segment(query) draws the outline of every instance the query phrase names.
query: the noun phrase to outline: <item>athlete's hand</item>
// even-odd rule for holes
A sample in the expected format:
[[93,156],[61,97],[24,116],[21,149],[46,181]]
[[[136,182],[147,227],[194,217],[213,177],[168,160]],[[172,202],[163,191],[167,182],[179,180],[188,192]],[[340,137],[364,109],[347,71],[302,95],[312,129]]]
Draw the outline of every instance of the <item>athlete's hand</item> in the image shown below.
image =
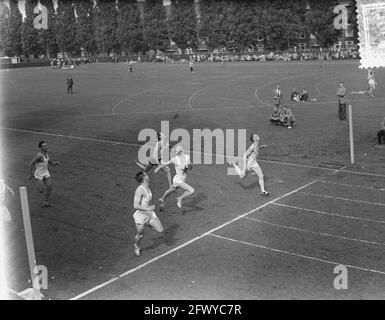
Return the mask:
[[266,145],[263,145],[258,148],[261,148],[259,149],[266,148]]
[[154,211],[155,209],[155,205],[152,205],[148,207],[148,211]]
[[155,170],[154,168],[154,172],[155,174],[158,173],[159,169],[159,168],[158,166]]
[[53,164],[54,166],[59,165],[62,163],[59,161],[55,161]]

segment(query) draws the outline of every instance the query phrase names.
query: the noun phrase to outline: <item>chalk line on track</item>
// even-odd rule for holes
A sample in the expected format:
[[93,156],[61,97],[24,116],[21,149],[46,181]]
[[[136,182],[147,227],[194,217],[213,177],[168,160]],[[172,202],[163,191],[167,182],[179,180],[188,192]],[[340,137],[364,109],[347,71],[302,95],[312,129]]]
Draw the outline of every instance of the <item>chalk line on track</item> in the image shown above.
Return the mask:
[[334,216],[342,218],[357,220],[360,220],[368,222],[376,223],[385,224],[385,220],[379,220],[367,218],[358,217],[354,216],[344,215],[319,210],[304,208],[296,206],[289,205],[278,203],[274,203],[271,205],[277,206],[303,211],[309,212],[315,214],[319,214],[323,215]]
[[362,271],[370,272],[385,275],[385,272],[383,271],[356,266],[343,263],[314,257],[304,255],[295,253],[288,251],[279,249],[271,248],[264,246],[251,243],[227,237],[211,234],[209,236],[238,243],[239,243],[250,246],[256,247],[270,251],[298,257],[319,262],[321,262],[334,265],[343,265],[350,268]]
[[358,200],[346,198],[333,196],[321,194],[314,193],[308,192],[299,192],[308,195],[316,196],[321,197],[332,199],[342,200],[344,201],[360,203],[372,205],[385,206],[385,203],[378,203],[361,200]]
[[245,217],[273,203],[291,195],[317,182],[319,180],[314,180],[291,191],[274,199],[269,201],[262,205],[232,219],[206,232],[178,246],[150,260],[136,267],[125,272],[118,276],[113,278],[108,281],[86,291],[70,299],[71,300],[77,300],[83,297],[124,277],[164,257],[197,241],[228,225]]
[[344,186],[353,188],[357,188],[373,190],[381,191],[385,191],[385,188],[379,188],[364,186],[358,185],[354,185],[342,183],[340,183],[329,181],[322,180],[318,182],[329,184],[341,186]]
[[318,235],[345,240],[356,242],[359,242],[372,244],[381,246],[385,246],[385,243],[383,243],[372,241],[361,239],[352,238],[348,237],[331,234],[320,232],[313,231],[300,228],[283,225],[269,222],[254,218],[248,217],[243,218],[249,220],[259,223],[264,224],[265,224],[277,227],[279,228],[288,229],[301,232],[304,233],[308,233]]

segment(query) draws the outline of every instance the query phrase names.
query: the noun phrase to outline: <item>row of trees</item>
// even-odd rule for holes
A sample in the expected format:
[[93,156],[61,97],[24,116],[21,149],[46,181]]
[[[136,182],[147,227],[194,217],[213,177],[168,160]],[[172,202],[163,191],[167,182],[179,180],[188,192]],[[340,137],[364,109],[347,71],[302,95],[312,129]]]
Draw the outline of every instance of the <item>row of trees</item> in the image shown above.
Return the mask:
[[141,52],[157,49],[163,51],[169,48],[171,39],[181,49],[188,47],[195,49],[205,42],[210,49],[222,47],[232,47],[240,50],[263,43],[265,47],[275,50],[283,50],[297,45],[299,41],[298,34],[302,32],[315,35],[320,46],[327,47],[334,43],[338,32],[333,27],[334,14],[333,9],[337,4],[338,0],[245,0],[241,1],[219,0],[200,0],[200,16],[198,20],[192,0],[172,0],[172,15],[167,17],[161,0],[147,0],[144,4],[144,18],[141,14],[137,0],[120,0],[117,7],[114,0],[99,1],[96,7],[93,1],[60,1],[56,13],[51,0],[40,0],[41,4],[48,8],[48,30],[38,30],[34,28],[33,21],[37,15],[32,12],[38,2],[31,0],[26,1],[26,18],[23,22],[16,0],[10,0],[10,10],[2,3],[0,12],[0,52],[5,55],[45,55],[49,57],[56,56],[60,51],[77,57],[83,48],[87,53],[98,54]]

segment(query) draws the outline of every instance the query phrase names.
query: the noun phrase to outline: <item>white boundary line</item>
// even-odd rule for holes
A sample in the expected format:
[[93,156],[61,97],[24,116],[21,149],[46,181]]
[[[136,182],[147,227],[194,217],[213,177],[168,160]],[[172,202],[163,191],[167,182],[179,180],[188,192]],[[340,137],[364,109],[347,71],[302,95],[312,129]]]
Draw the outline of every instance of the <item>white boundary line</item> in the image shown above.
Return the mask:
[[385,224],[385,220],[379,220],[367,218],[358,217],[354,216],[344,215],[318,210],[305,208],[278,203],[274,203],[271,205],[278,206],[297,210],[310,212],[312,213],[326,215],[349,219],[366,221],[368,222]]
[[346,264],[341,262],[337,262],[329,260],[313,257],[295,253],[284,250],[271,248],[264,246],[251,243],[226,237],[218,235],[210,234],[211,237],[215,237],[221,239],[243,244],[250,246],[256,247],[270,251],[281,253],[298,257],[306,259],[325,263],[335,265],[343,265],[350,268],[368,272],[377,273],[385,276],[385,272],[373,269],[370,269],[362,267]]
[[77,300],[83,297],[124,277],[164,257],[195,242],[208,235],[218,230],[255,212],[271,204],[295,193],[317,182],[319,180],[315,180],[293,190],[260,206],[236,217],[208,231],[180,245],[138,266],[123,273],[117,277],[114,278],[72,298],[69,300]]
[[[104,143],[118,145],[123,145],[131,147],[141,147],[141,144],[124,142],[122,141],[116,141],[104,139],[83,137],[71,135],[53,133],[47,132],[22,129],[4,127],[0,127],[0,130],[5,130],[25,133],[38,134],[57,137],[94,142]],[[370,176],[385,178],[385,175],[381,174],[363,172],[346,170],[342,169],[334,169],[317,166],[301,164],[297,164],[293,163],[270,160],[258,159],[259,162],[270,163],[305,168],[336,172],[336,171],[340,172]],[[203,155],[208,153],[206,153],[194,150],[191,150],[192,153],[196,152],[196,153],[200,152]],[[208,154],[210,155],[217,156],[214,154]]]
[[366,189],[380,191],[385,191],[385,188],[379,188],[364,186],[358,185],[354,185],[342,183],[340,183],[329,181],[321,180],[318,182],[323,183],[335,185],[344,186],[354,188]]
[[371,202],[360,200],[351,199],[347,198],[331,196],[327,195],[320,194],[307,192],[300,192],[303,194],[316,196],[328,198],[333,199],[343,200],[346,201],[359,203],[368,204],[372,205],[385,206],[385,203],[379,203]]
[[282,225],[269,222],[254,218],[248,217],[243,218],[245,219],[254,221],[258,223],[265,224],[285,229],[288,229],[305,233],[309,233],[322,236],[329,237],[346,240],[350,241],[366,243],[373,244],[381,246],[385,246],[385,243],[383,243],[372,241],[347,237],[336,235],[320,232],[313,231],[300,228]]

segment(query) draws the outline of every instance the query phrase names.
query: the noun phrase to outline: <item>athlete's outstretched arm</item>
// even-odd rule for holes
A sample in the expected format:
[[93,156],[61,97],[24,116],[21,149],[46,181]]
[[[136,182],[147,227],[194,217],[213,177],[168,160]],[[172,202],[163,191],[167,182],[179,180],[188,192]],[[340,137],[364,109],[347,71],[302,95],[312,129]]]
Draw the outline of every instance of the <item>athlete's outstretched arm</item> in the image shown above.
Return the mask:
[[55,166],[60,164],[60,161],[51,161],[51,160],[50,158],[48,162],[50,165],[54,165]]
[[155,174],[161,169],[166,166],[174,162],[171,161],[171,160],[167,162],[162,163],[164,164],[159,164],[159,165],[154,171]]

